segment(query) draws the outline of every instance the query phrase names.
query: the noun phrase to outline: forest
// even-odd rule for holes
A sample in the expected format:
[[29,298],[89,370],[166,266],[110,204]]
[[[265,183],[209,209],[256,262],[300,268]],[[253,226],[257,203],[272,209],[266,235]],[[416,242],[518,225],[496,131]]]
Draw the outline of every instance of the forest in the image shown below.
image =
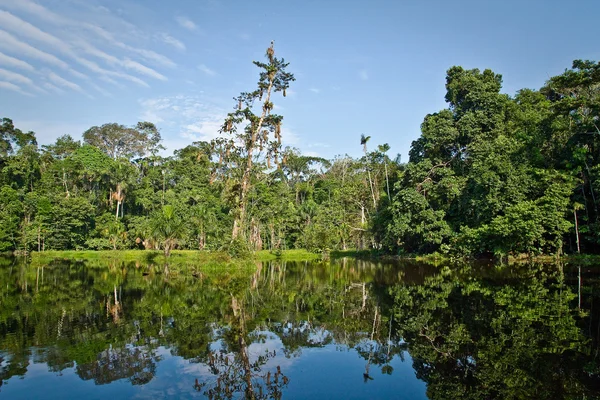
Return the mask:
[[502,93],[502,76],[492,71],[451,66],[445,79],[447,108],[424,116],[420,137],[411,144],[408,163],[391,155],[389,145],[378,140],[378,132],[348,132],[364,155],[358,159],[343,154],[331,160],[303,155],[299,150],[281,146],[283,116],[274,114],[274,101],[282,102],[294,78],[283,59],[276,58],[272,47],[268,48],[265,62],[253,62],[260,72],[257,88],[237,96],[216,140],[195,142],[164,157],[159,127],[146,121],[130,127],[114,122],[88,128],[80,138],[64,134],[52,144],[39,146],[35,132],[24,132],[8,118],[3,118],[0,128],[0,251],[22,253],[51,250],[162,249],[167,256],[172,249],[223,250],[235,255],[261,249],[278,250],[300,248],[315,251],[357,249],[396,255],[437,253],[455,257],[502,257],[510,255],[597,253],[600,248],[600,63],[577,60],[559,76],[550,77],[540,90],[522,89],[513,96]]

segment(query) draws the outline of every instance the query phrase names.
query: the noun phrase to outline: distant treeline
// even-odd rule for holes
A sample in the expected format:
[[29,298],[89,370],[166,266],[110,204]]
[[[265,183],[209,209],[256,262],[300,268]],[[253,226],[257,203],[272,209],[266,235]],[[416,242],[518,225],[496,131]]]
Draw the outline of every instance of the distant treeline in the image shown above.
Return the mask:
[[[356,134],[356,147],[363,146],[363,158],[342,157],[330,160],[302,155],[297,149],[287,148],[271,157],[255,158],[250,176],[240,239],[231,240],[248,157],[242,146],[233,151],[222,138],[209,142],[195,142],[167,157],[159,156],[161,137],[156,126],[142,121],[132,128],[112,123],[86,130],[81,142],[65,134],[52,145],[38,146],[34,132],[23,133],[6,117],[0,127],[0,251],[33,251],[72,249],[122,249],[137,248],[230,249],[235,246],[253,249],[376,249],[394,254],[439,253],[460,256],[501,256],[524,253],[532,254],[591,253],[600,251],[600,63],[576,60],[563,74],[550,78],[541,90],[522,89],[513,97],[500,93],[502,77],[489,70],[449,68],[446,83],[448,108],[425,116],[419,138],[412,143],[408,164],[390,158],[388,144],[372,145],[368,136]],[[274,125],[279,130],[281,118]]]

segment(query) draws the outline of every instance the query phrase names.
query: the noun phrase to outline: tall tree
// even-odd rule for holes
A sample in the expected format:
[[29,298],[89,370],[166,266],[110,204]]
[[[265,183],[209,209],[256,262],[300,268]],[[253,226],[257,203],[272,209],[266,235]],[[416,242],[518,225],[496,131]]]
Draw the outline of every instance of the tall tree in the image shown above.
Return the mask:
[[[261,70],[257,89],[251,92],[243,92],[237,97],[233,99],[237,101],[237,109],[229,114],[219,132],[232,135],[235,140],[230,140],[228,144],[228,150],[240,143],[246,156],[245,166],[240,185],[237,211],[232,232],[232,239],[238,238],[243,231],[246,218],[247,198],[251,185],[251,176],[254,159],[264,151],[269,165],[272,158],[278,166],[282,139],[281,132],[282,116],[270,113],[274,107],[271,97],[273,92],[281,92],[285,96],[290,83],[295,80],[294,75],[285,71],[289,64],[282,59],[275,58],[274,41],[266,52],[267,63],[256,61],[252,62]],[[253,111],[254,101],[261,102],[262,107],[257,114]],[[242,128],[238,130],[238,125],[245,123]]]
[[373,207],[376,208],[376,202],[372,179],[371,178],[369,162],[367,148],[367,144],[370,139],[370,136],[366,136],[363,134],[361,134],[361,140],[360,142],[363,147],[363,149],[365,156],[365,161],[366,169],[368,174],[368,178],[371,192],[373,203]]

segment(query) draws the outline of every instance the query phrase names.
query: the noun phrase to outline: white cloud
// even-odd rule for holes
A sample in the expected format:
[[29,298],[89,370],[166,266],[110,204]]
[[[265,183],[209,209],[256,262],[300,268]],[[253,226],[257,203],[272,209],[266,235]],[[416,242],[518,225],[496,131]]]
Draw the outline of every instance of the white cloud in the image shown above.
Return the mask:
[[126,50],[139,54],[143,58],[150,61],[153,61],[167,67],[174,67],[177,65],[173,61],[166,57],[153,51],[140,48],[137,48],[115,40],[113,44]]
[[86,75],[82,73],[71,68],[69,68],[68,71],[70,73],[74,76],[80,79],[87,80],[90,78]]
[[242,33],[241,35],[240,33],[240,38],[245,41],[249,41],[251,38],[251,36],[247,33]]
[[[117,86],[122,86],[107,76],[119,78],[133,82],[145,87],[149,87],[149,85],[144,81],[132,75],[121,72],[109,70],[104,69],[94,62],[89,60],[77,57],[76,61],[90,70],[97,73],[101,75],[100,79],[116,85]],[[106,54],[109,58],[112,56]],[[117,59],[117,63],[121,62]]]
[[226,116],[227,112],[201,96],[178,95],[145,99],[140,102],[141,110],[140,119],[159,124],[164,133],[163,137],[165,146],[171,150],[182,148],[194,141],[208,141],[219,136],[219,130]]
[[191,31],[193,31],[197,30],[197,26],[194,22],[187,18],[182,16],[180,16],[176,18],[177,23],[182,27]]
[[48,82],[46,82],[42,84],[45,88],[50,90],[57,94],[64,94],[65,92],[65,91],[52,84]]
[[4,54],[0,52],[0,65],[2,65],[32,72],[36,69],[30,64],[26,62],[21,60]]
[[43,20],[58,24],[63,24],[69,21],[68,20],[38,4],[29,0],[20,0],[16,1],[12,0],[0,0],[0,5],[1,5],[10,9],[16,9],[35,15],[39,18]]
[[27,96],[33,96],[32,94],[25,91],[20,87],[19,86],[9,82],[4,81],[0,81],[0,88],[1,88],[14,91]]
[[327,148],[331,147],[330,144],[319,142],[313,142],[315,143],[310,143],[305,147],[310,148]]
[[[67,55],[83,66],[94,72],[105,75],[111,75],[134,81],[147,87],[146,83],[142,83],[137,79],[131,79],[132,77],[113,71],[106,70],[91,61],[81,57],[76,54],[72,46],[54,36],[47,33],[9,13],[0,10],[0,24],[18,34],[29,38],[35,41],[43,43],[62,53]],[[102,58],[107,62],[115,64],[153,78],[161,80],[168,80],[165,76],[150,68],[130,59],[121,60],[97,49],[80,38],[75,41],[81,49],[88,53]],[[71,68],[69,72],[80,79],[89,79],[87,76]]]
[[0,68],[0,77],[6,80],[16,84],[20,84],[33,85],[33,81],[30,79],[20,74],[9,71],[2,68]]
[[368,72],[365,70],[360,70],[359,73],[359,78],[364,81],[368,80],[369,78]]
[[59,50],[64,53],[69,53],[70,49],[69,45],[57,38],[43,31],[31,24],[5,11],[0,10],[0,25],[5,29],[11,31],[17,35],[27,37],[36,41],[47,44]]
[[165,76],[152,69],[130,59],[125,59],[122,65],[127,68],[156,79],[166,81],[167,79]]
[[198,66],[198,69],[204,73],[209,76],[215,76],[216,74],[216,72],[205,65],[203,64],[202,64]]
[[[107,75],[107,71],[100,71],[98,66],[95,66],[77,54],[77,46],[85,52],[102,58],[113,67],[118,66],[140,74],[162,80],[167,79],[164,75],[134,60],[121,59],[107,54],[99,50],[95,52],[89,50],[94,47],[88,42],[99,37],[104,45],[127,51],[129,58],[136,57],[158,64],[169,67],[176,67],[175,63],[168,58],[151,50],[130,45],[120,40],[115,35],[126,37],[147,38],[151,36],[140,33],[134,25],[114,15],[107,9],[101,10],[84,2],[78,2],[70,11],[72,18],[60,15],[30,0],[20,0],[16,2],[9,0],[0,0],[0,5],[21,11],[33,16],[37,19],[48,22],[56,26],[57,33],[62,32],[68,41],[60,39],[5,11],[0,12],[0,26],[12,31],[16,34],[47,45],[53,49],[69,56],[85,67],[103,75]],[[149,86],[137,77],[133,77],[120,71],[111,71],[111,76],[132,81],[144,86]],[[36,53],[30,48],[25,48],[29,56],[57,65],[56,56],[53,60],[48,57],[43,58],[43,54]],[[12,39],[9,44],[4,44],[4,48],[24,47],[22,43],[16,43]],[[75,72],[71,72],[80,78],[85,78]],[[59,66],[64,69],[68,68],[64,64]],[[102,23],[102,27],[93,23]]]
[[309,90],[312,92],[317,94],[320,93],[320,89],[316,88],[310,88]]
[[6,81],[12,83],[16,85],[26,85],[35,90],[43,93],[47,93],[41,89],[36,85],[34,83],[31,79],[21,74],[17,73],[1,68],[0,69],[0,77]]
[[6,31],[0,30],[0,47],[11,53],[36,59],[65,69],[69,68],[68,64],[55,56],[37,49],[30,45],[17,39]]
[[81,93],[85,93],[83,89],[77,84],[70,81],[66,79],[61,77],[53,72],[48,72],[47,76],[54,84],[71,89],[72,90],[77,91]]
[[157,35],[158,38],[165,43],[170,45],[174,47],[179,50],[183,51],[186,50],[186,47],[184,43],[183,43],[179,40],[166,33],[162,33]]
[[99,85],[92,83],[91,86],[97,91],[106,97],[112,97],[111,93],[99,86]]

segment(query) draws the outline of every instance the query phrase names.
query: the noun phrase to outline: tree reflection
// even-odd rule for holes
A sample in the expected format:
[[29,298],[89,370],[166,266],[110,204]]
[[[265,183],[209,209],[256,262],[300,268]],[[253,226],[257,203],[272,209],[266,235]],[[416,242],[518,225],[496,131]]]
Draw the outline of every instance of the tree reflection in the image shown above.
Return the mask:
[[247,399],[278,399],[282,397],[284,387],[289,383],[289,378],[283,374],[279,365],[273,370],[264,368],[268,361],[276,356],[276,351],[267,350],[255,357],[251,356],[248,347],[249,336],[247,331],[246,322],[247,316],[244,303],[232,294],[231,299],[231,307],[233,318],[231,325],[224,336],[225,342],[225,349],[209,352],[207,365],[216,379],[207,379],[200,383],[196,378],[194,389],[201,392],[210,399],[230,399],[242,395]]
[[122,380],[137,386],[152,382],[163,350],[194,364],[199,371],[186,386],[212,399],[247,398],[282,398],[295,375],[281,362],[287,358],[301,357],[304,349],[334,345],[341,350],[353,349],[364,361],[354,376],[366,382],[394,373],[393,361],[410,353],[417,377],[426,383],[429,398],[589,398],[598,395],[600,365],[598,361],[600,334],[598,280],[589,269],[582,268],[581,291],[578,268],[549,268],[537,265],[521,267],[433,266],[425,264],[379,265],[365,261],[331,260],[325,263],[259,263],[254,270],[212,269],[181,264],[174,258],[167,276],[163,268],[137,263],[90,261],[83,263],[58,262],[32,266],[19,263],[0,263],[0,378],[4,382],[16,376],[25,376],[32,363],[45,363],[50,371],[59,373],[71,367],[80,378],[100,385]]
[[144,347],[133,347],[113,348],[111,347],[99,353],[97,359],[93,362],[85,364],[77,365],[76,370],[77,374],[84,380],[88,380],[93,379],[96,385],[107,384],[122,379],[126,379],[134,385],[143,385],[151,381],[155,374],[156,370],[156,364],[160,359],[150,350]]

